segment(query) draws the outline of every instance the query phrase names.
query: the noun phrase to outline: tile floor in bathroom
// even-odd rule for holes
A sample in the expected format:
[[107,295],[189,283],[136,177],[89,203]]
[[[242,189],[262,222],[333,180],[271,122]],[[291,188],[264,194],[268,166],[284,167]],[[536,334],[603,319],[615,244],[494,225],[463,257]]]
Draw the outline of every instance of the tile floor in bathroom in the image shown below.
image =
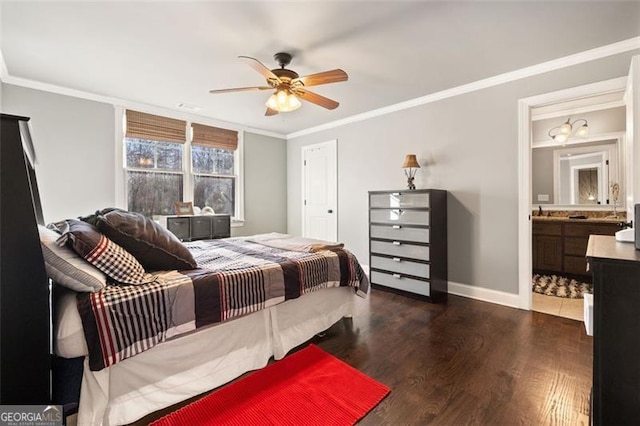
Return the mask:
[[532,300],[532,310],[535,311],[557,316],[573,319],[579,321],[583,321],[584,310],[583,299],[570,299],[544,295],[534,292]]

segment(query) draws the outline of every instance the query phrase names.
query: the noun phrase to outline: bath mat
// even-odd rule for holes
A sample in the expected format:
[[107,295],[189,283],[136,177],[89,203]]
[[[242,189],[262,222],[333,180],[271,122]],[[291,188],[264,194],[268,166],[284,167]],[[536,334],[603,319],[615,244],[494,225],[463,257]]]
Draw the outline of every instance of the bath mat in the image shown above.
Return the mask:
[[592,284],[581,282],[567,277],[552,275],[551,276],[545,275],[534,274],[532,280],[532,290],[537,293],[552,296],[564,298],[579,299],[583,298],[583,293],[593,293],[593,288]]

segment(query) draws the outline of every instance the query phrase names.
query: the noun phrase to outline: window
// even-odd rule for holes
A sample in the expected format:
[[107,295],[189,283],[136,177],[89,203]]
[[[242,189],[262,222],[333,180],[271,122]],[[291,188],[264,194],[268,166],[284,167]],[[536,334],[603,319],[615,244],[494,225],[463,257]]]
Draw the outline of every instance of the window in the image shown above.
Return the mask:
[[192,168],[194,176],[194,205],[199,206],[211,206],[216,213],[224,213],[235,217],[235,182],[236,178],[234,174],[234,152],[228,150],[194,145],[192,148]]
[[194,205],[201,207],[206,206],[212,207],[215,212],[236,216],[236,182],[237,178],[236,169],[236,154],[238,142],[237,132],[199,124],[192,122],[193,136],[191,151],[191,167],[193,175]]
[[[127,205],[128,210],[139,212],[147,216],[174,214],[174,202],[179,201],[193,201],[194,206],[202,207],[209,206],[217,213],[228,214],[235,218],[240,218],[238,178],[239,174],[238,147],[238,134],[234,131],[189,122],[193,134],[192,141],[187,141],[186,134],[187,122],[127,110],[126,117],[127,126],[124,141]],[[184,161],[185,155],[189,161]]]
[[150,217],[156,215],[169,215],[174,214],[174,202],[183,200],[183,189],[184,183],[182,163],[183,144],[131,138],[125,138],[127,197],[128,210],[138,212]]

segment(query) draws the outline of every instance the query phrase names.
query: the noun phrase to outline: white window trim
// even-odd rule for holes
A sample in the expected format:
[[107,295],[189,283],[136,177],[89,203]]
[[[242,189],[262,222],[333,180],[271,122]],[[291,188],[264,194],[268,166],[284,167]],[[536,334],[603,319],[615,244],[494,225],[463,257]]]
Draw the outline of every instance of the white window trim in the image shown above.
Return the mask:
[[[127,209],[127,194],[126,175],[127,171],[124,146],[124,117],[125,107],[115,106],[114,110],[115,116],[115,166],[116,170],[115,177],[115,207]],[[231,227],[239,227],[244,226],[244,131],[238,129],[238,145],[234,153],[234,169],[236,181],[235,208],[235,215],[232,219]],[[207,120],[200,118],[191,120],[182,116],[178,119],[187,120],[187,140],[183,147],[183,172],[175,172],[183,175],[183,200],[193,202],[194,176],[191,161],[191,146],[192,137],[191,126],[192,122],[207,124]],[[179,118],[165,114],[161,115],[171,118]],[[219,124],[211,123],[210,125],[219,127]],[[207,175],[205,172],[197,174]]]

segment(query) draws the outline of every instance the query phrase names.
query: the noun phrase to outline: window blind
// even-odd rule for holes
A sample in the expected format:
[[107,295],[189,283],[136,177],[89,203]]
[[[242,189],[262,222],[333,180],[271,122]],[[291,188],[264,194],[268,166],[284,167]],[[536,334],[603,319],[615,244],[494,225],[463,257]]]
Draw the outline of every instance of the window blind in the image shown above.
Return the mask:
[[205,146],[207,147],[235,151],[238,145],[238,132],[233,130],[223,129],[211,126],[201,125],[203,124],[192,123],[193,134],[192,145]]
[[155,140],[160,141],[186,143],[186,121],[163,117],[131,110],[126,110],[126,132],[125,137],[130,138]]

